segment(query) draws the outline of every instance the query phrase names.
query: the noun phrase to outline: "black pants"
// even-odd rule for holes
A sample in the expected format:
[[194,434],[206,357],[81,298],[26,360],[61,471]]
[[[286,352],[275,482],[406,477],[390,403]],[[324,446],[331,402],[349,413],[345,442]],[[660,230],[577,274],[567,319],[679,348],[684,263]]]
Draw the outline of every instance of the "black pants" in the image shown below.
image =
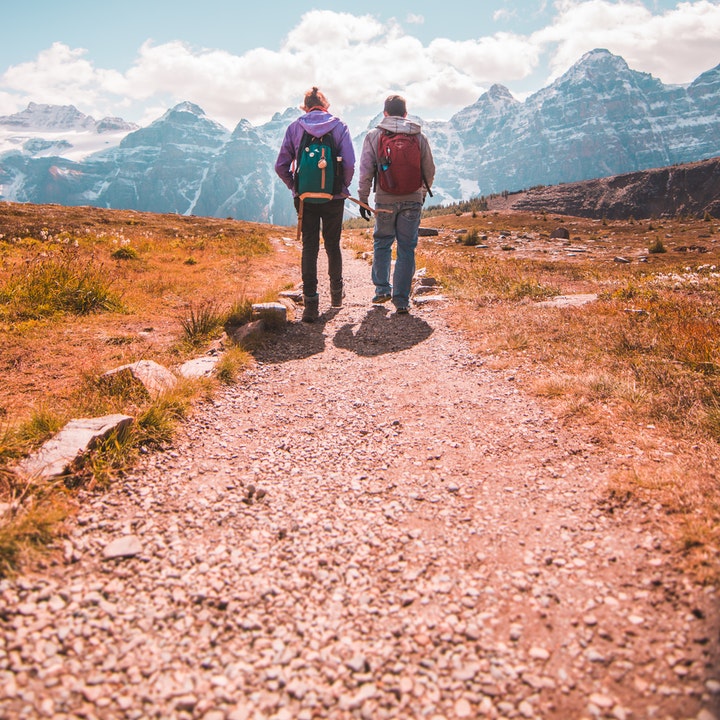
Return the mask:
[[301,233],[302,239],[302,255],[301,266],[304,296],[314,296],[317,292],[317,266],[321,227],[324,245],[328,260],[328,269],[331,291],[342,290],[342,258],[340,242],[344,212],[344,199],[334,199],[326,202],[316,203],[305,201],[303,205],[303,217]]

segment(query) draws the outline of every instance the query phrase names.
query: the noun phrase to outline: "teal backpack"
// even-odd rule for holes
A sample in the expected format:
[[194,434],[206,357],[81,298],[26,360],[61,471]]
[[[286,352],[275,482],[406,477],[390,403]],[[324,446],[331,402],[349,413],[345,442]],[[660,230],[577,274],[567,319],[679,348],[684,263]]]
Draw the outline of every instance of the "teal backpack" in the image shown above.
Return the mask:
[[327,197],[310,197],[304,198],[304,202],[318,203],[326,202],[341,191],[342,185],[342,178],[340,170],[340,162],[331,133],[317,138],[305,131],[301,141],[296,163],[295,178],[296,193],[301,196],[307,193],[322,194]]

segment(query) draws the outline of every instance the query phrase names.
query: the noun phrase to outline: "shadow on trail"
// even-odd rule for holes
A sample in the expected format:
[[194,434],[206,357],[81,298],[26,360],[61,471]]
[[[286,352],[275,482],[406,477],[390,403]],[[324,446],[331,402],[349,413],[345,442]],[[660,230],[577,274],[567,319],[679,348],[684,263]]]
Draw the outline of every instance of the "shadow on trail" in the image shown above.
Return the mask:
[[262,345],[253,352],[253,356],[259,361],[270,364],[287,362],[294,360],[304,359],[323,352],[325,348],[325,338],[324,331],[326,323],[332,319],[338,313],[340,309],[332,308],[322,313],[314,323],[294,322],[288,323],[281,332],[273,333]]
[[406,350],[424,341],[432,334],[433,330],[427,322],[411,314],[405,315],[389,314],[387,308],[374,308],[369,310],[360,325],[350,324],[343,325],[334,336],[333,342],[336,347],[349,350],[360,356],[369,357]]

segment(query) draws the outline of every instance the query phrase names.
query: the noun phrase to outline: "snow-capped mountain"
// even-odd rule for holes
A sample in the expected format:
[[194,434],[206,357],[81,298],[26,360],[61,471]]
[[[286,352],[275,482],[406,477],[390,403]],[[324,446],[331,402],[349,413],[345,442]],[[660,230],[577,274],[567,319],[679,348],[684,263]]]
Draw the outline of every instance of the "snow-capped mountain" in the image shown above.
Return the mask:
[[26,109],[11,116],[0,116],[0,126],[5,126],[30,130],[47,130],[53,132],[65,130],[74,130],[78,131],[94,129],[96,124],[93,118],[82,113],[73,106],[58,106],[38,104],[31,102]]
[[243,119],[233,133],[206,116],[201,108],[191,102],[182,102],[148,126],[125,134],[118,144],[77,161],[66,156],[10,152],[0,156],[0,194],[4,200],[41,203],[52,202],[65,205],[87,205],[124,209],[235,218],[292,225],[296,220],[292,197],[274,173],[274,163],[287,120],[278,115],[265,127],[256,129]]
[[77,160],[82,159],[95,152],[117,145],[128,133],[138,129],[137,124],[125,122],[122,118],[106,117],[99,121],[78,111],[74,106],[60,106],[30,103],[25,110],[9,116],[0,116],[0,156],[6,152],[16,151],[32,157],[42,157],[59,156]]
[[473,114],[468,108],[451,118],[450,124],[458,134],[464,150],[459,174],[477,183],[478,194],[484,194],[594,178],[707,158],[720,153],[720,66],[702,75],[689,86],[668,86],[650,75],[631,70],[623,59],[601,49],[589,53],[554,83],[519,103],[495,87],[482,96],[476,105],[475,120],[468,123]]
[[[494,85],[472,105],[459,111],[448,122],[431,121],[422,125],[432,144],[437,170],[432,203],[446,203],[476,196],[601,177],[705,159],[720,155],[720,65],[704,73],[688,86],[666,85],[649,74],[632,71],[622,59],[602,49],[587,54],[558,80],[520,103],[502,85]],[[234,218],[293,225],[296,217],[290,194],[274,173],[274,162],[288,123],[300,114],[296,108],[276,113],[269,122],[256,128],[243,119],[232,132],[208,118],[196,104],[180,103],[146,128],[135,129],[116,117],[96,122],[71,106],[62,108],[31,104],[26,111],[0,119],[0,199],[24,202],[87,205]],[[90,146],[90,139],[107,143],[98,152],[82,152]],[[364,133],[354,139],[358,156]]]

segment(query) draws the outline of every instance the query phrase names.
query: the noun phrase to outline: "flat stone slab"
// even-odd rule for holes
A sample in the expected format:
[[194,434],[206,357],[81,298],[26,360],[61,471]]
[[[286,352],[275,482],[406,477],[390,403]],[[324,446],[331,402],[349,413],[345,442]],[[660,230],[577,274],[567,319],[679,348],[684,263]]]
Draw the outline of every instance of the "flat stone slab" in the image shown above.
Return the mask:
[[116,559],[136,556],[142,552],[142,544],[136,535],[125,535],[112,541],[104,548],[103,553],[104,559]]
[[151,360],[143,360],[118,367],[103,374],[100,378],[110,381],[114,379],[132,381],[141,383],[150,395],[154,397],[173,389],[177,382],[177,377],[169,370],[163,366]]
[[420,285],[414,289],[413,294],[416,295],[422,295],[437,294],[440,287],[435,285]]
[[537,303],[538,306],[549,307],[577,307],[596,301],[598,297],[597,294],[573,294],[571,295],[566,295],[556,296],[555,298]]
[[446,297],[440,294],[435,294],[431,295],[422,295],[417,297],[413,297],[412,302],[416,305],[423,305],[435,302],[438,302],[446,300]]
[[135,420],[130,416],[118,414],[94,418],[84,418],[71,420],[58,434],[46,442],[42,447],[19,464],[18,471],[24,476],[47,478],[64,474],[69,466],[80,454],[89,450],[112,432],[122,430]]
[[192,359],[184,363],[178,367],[177,371],[180,376],[189,379],[195,379],[211,375],[220,359],[220,355],[209,355]]
[[279,292],[279,296],[282,298],[285,298],[299,304],[302,303],[303,295],[301,290],[287,290]]
[[287,319],[287,308],[282,302],[270,302],[266,303],[258,303],[252,305],[252,320],[262,319],[274,325],[279,324],[284,324]]

